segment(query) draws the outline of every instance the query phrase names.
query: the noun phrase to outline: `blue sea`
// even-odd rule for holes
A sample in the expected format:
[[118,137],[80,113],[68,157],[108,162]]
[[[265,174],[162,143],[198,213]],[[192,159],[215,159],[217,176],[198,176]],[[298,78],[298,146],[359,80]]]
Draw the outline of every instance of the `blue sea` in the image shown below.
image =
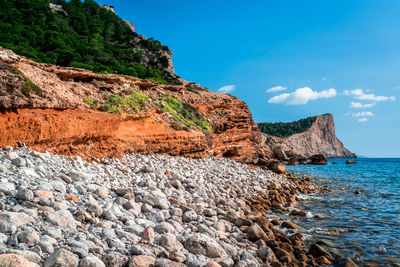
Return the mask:
[[[336,248],[332,248],[344,255],[351,257],[357,261],[360,266],[392,266],[400,263],[400,159],[383,159],[362,158],[354,160],[359,164],[351,165],[345,164],[346,159],[330,159],[328,165],[309,165],[287,166],[288,170],[299,175],[312,175],[316,184],[321,187],[327,186],[334,192],[321,195],[317,194],[302,196],[303,200],[297,208],[307,211],[309,216],[292,220],[306,229],[306,234],[310,242],[317,240],[324,240],[335,244]],[[319,219],[311,218],[313,214],[327,215],[326,219]],[[354,194],[357,190],[361,191],[360,195]]]

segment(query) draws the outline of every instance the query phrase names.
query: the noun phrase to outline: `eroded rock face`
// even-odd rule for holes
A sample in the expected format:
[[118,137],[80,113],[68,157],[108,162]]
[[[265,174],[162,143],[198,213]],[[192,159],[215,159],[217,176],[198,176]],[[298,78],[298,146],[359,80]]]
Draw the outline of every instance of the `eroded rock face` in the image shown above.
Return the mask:
[[[17,146],[20,142],[40,151],[47,150],[54,153],[69,155],[80,155],[86,159],[120,156],[129,152],[138,152],[147,154],[160,153],[178,156],[199,157],[212,156],[223,157],[248,162],[256,158],[270,155],[269,148],[261,146],[261,135],[246,104],[242,101],[230,95],[213,92],[197,85],[195,91],[187,90],[189,83],[182,80],[183,86],[161,85],[150,81],[126,76],[96,74],[86,70],[37,63],[15,55],[12,51],[0,49],[0,148],[8,145]],[[90,110],[84,99],[104,100],[104,94],[118,94],[129,89],[140,92],[152,99],[170,96],[196,107],[213,128],[211,132],[196,130],[180,130],[172,127],[170,114],[153,107],[137,115],[122,116]],[[27,78],[43,90],[40,94],[32,92],[27,96],[21,88]]]
[[345,148],[342,142],[336,137],[334,119],[332,114],[324,114],[326,115],[317,116],[316,120],[309,130],[284,138],[275,137],[267,134],[263,134],[264,143],[270,147],[276,157],[282,160],[287,160],[291,158],[308,158],[314,155],[320,154],[328,158],[335,158],[356,157],[356,155]]

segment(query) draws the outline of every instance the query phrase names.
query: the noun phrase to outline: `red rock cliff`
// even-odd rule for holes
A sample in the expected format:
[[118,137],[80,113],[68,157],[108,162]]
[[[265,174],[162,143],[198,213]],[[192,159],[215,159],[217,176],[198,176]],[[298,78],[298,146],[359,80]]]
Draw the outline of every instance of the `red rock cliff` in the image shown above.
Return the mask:
[[[270,154],[269,148],[260,146],[262,137],[246,104],[235,97],[226,94],[216,93],[196,85],[196,90],[187,90],[188,83],[184,81],[182,86],[162,85],[149,81],[126,76],[96,74],[85,70],[73,68],[65,68],[47,64],[40,64],[19,56],[8,50],[0,49],[0,147],[22,143],[38,150],[68,155],[79,155],[87,159],[119,156],[127,152],[156,153],[194,157],[216,156],[226,157],[246,162]],[[212,127],[210,132],[198,130],[182,130],[172,126],[170,115],[155,107],[151,106],[139,114],[122,116],[118,114],[107,113],[91,110],[84,100],[88,98],[98,100],[103,99],[106,93],[119,94],[128,88],[142,93],[152,99],[168,96],[190,104],[198,109]],[[28,79],[41,88],[42,92],[24,93],[24,83]]]

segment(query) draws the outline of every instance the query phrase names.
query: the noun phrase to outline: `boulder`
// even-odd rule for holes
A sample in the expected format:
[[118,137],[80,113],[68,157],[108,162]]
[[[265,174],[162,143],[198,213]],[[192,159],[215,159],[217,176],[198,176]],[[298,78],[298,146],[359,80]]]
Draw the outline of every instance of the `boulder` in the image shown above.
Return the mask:
[[199,254],[212,258],[222,257],[222,256],[226,255],[226,253],[224,249],[213,239],[204,234],[198,233],[191,235],[184,243],[184,247],[190,252],[194,254]]
[[129,263],[128,267],[153,267],[155,263],[156,259],[156,258],[150,256],[140,255],[141,256],[136,256],[132,257]]
[[67,210],[60,210],[53,213],[50,213],[47,218],[49,222],[56,226],[69,230],[75,230],[76,228],[76,223],[71,213]]
[[358,163],[352,160],[346,160],[346,164],[356,164]]
[[65,249],[59,249],[48,257],[45,261],[43,266],[46,267],[62,267],[60,266],[67,267],[77,267],[78,265],[79,259],[76,255]]
[[4,254],[0,255],[0,266],[3,267],[39,267],[39,265],[35,263],[33,263],[29,261],[24,257],[20,255],[14,254]]
[[311,164],[314,165],[326,165],[328,162],[325,157],[325,156],[321,154],[316,154],[318,155],[314,155],[309,158],[311,160]]

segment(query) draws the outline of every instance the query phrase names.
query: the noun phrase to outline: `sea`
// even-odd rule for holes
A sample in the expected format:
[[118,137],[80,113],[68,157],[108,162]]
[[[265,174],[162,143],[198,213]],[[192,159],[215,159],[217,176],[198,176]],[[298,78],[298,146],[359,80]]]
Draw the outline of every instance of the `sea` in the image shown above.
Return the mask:
[[[323,194],[299,195],[302,200],[296,208],[307,211],[307,217],[291,218],[293,222],[304,228],[304,234],[309,244],[319,239],[330,243],[329,249],[337,250],[341,254],[352,258],[361,266],[397,266],[400,262],[400,159],[386,158],[360,158],[355,160],[357,164],[346,164],[346,159],[329,159],[327,165],[309,165],[287,166],[287,170],[298,175],[307,175],[312,176],[315,183],[321,187],[327,187],[333,192]],[[321,214],[327,217],[323,219],[315,219],[314,214]],[[356,190],[361,194],[355,194]]]

